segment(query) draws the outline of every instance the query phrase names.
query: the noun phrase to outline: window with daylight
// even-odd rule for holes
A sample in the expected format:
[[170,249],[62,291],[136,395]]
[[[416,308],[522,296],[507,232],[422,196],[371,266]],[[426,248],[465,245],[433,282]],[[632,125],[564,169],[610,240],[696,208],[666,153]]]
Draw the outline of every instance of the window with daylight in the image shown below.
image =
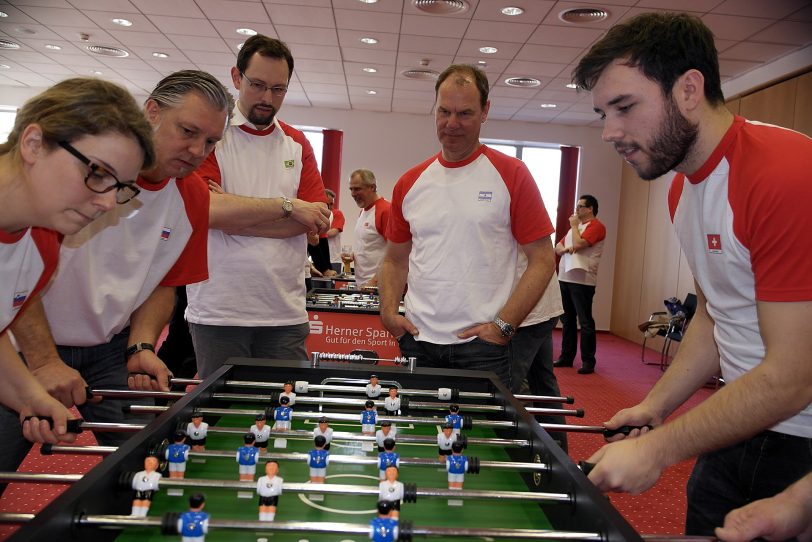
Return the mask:
[[306,126],[293,126],[298,130],[302,131],[310,143],[313,149],[319,171],[322,172],[322,158],[324,137],[322,128]]
[[17,107],[0,105],[0,143],[5,143],[10,133],[13,128],[17,113]]
[[524,162],[530,171],[539,188],[542,198],[551,221],[555,226],[559,196],[559,189],[561,154],[559,147],[532,146],[521,144],[510,144],[500,141],[489,141],[481,140],[491,148],[508,155],[518,158]]

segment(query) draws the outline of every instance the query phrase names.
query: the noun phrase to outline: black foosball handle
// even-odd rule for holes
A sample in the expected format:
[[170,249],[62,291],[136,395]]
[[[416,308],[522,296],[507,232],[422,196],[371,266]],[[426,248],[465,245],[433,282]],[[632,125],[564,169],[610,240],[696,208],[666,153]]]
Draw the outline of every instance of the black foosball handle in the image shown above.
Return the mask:
[[647,424],[648,425],[639,426],[625,425],[620,427],[616,429],[605,429],[603,432],[603,437],[608,438],[615,436],[619,434],[623,434],[624,436],[628,436],[631,431],[637,429],[641,429],[646,428],[650,430],[653,428],[652,426]]
[[596,465],[595,463],[591,463],[583,460],[578,462],[578,467],[584,474],[584,475],[588,476],[591,471],[593,470]]
[[[67,420],[67,433],[81,434],[83,430],[81,426],[84,420],[81,418],[73,419]],[[45,420],[48,421],[50,427],[53,428],[53,419],[49,417],[37,417],[41,420]],[[29,420],[35,416],[25,416],[24,421]]]
[[402,520],[398,522],[398,542],[412,542],[413,529],[413,525],[411,521],[406,520]]

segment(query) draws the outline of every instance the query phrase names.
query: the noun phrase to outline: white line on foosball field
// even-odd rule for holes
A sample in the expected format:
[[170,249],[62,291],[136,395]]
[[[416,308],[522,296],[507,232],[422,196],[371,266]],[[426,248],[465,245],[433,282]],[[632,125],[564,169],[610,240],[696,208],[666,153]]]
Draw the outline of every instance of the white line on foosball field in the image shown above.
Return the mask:
[[[355,515],[373,515],[378,511],[375,508],[367,510],[351,511],[341,510],[327,507],[316,503],[312,501],[303,493],[299,493],[298,496],[301,501],[307,505],[320,510],[336,514]],[[379,478],[374,476],[357,474],[336,474],[326,476],[325,479],[336,478],[360,478],[373,480],[379,483]],[[309,480],[304,482],[309,484]]]

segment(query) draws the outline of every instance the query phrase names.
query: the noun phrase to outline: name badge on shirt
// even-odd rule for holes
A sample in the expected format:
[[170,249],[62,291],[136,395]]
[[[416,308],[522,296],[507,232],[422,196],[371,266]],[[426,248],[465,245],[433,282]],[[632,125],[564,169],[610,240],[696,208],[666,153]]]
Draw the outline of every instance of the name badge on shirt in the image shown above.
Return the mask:
[[478,197],[478,201],[486,201],[491,202],[492,200],[493,195],[492,191],[479,191]]
[[285,160],[284,162],[284,166],[286,169],[290,169],[294,168],[295,164],[295,160]]

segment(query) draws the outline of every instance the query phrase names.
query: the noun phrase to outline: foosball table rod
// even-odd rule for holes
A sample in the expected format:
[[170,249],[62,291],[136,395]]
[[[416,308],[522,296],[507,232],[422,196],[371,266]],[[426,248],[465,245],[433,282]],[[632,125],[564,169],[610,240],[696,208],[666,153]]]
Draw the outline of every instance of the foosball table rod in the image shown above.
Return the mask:
[[[434,397],[438,399],[456,402],[460,399],[495,399],[495,394],[488,392],[471,392],[463,391],[453,388],[440,388],[436,390],[431,390],[403,388],[398,390],[398,396]],[[365,387],[333,384],[311,384],[306,381],[294,381],[294,391],[298,394],[313,392],[329,392],[366,394]],[[225,380],[225,386],[264,389],[284,389],[284,382],[267,382],[236,380]],[[572,396],[543,396],[522,394],[513,396],[518,400],[523,401],[547,402],[573,404],[575,400]],[[203,380],[199,379],[172,378],[169,385],[180,386],[197,385],[202,384]],[[347,379],[365,385],[366,381],[359,379]]]
[[[423,527],[414,527],[410,521],[399,521],[398,526],[398,542],[410,542],[414,537],[439,538],[451,537],[478,538],[539,540],[576,540],[590,542],[600,542],[606,539],[601,533],[546,530],[495,528]],[[209,519],[208,524],[209,530],[234,530],[275,533],[294,533],[359,535],[371,537],[370,526],[361,524],[330,522],[274,522],[245,520],[227,520]],[[160,527],[163,534],[177,536],[178,514],[167,514],[162,517],[140,517],[117,515],[93,515],[78,515],[73,521],[73,528],[79,530],[82,526],[92,527],[123,528],[132,527]],[[4,514],[0,515],[0,523],[19,523],[23,521],[33,519],[33,514]]]
[[[440,488],[419,488],[414,484],[406,483],[404,487],[404,502],[416,502],[418,498],[429,498],[516,501],[533,502],[548,504],[574,504],[574,499],[571,495],[564,493],[480,490],[463,489],[459,490]],[[379,496],[379,486],[369,486],[342,484],[285,483],[281,486],[284,493],[336,495],[351,496]],[[242,491],[256,491],[256,482],[247,481],[162,477],[158,485],[159,489],[175,488],[190,489],[232,489]],[[73,484],[83,477],[79,474],[60,474],[0,472],[0,483],[16,483]],[[131,489],[132,479],[138,473],[128,472],[119,476],[119,484],[123,490]]]
[[[344,421],[359,422],[359,414],[352,414],[321,412],[307,412],[293,411],[290,416],[295,419],[315,419],[326,418],[330,421]],[[393,423],[432,425],[445,425],[446,419],[437,417],[382,416],[377,416],[377,424],[386,421]],[[236,409],[199,408],[194,411],[203,415],[222,416],[232,415],[255,417],[260,414],[268,415],[268,410]],[[463,416],[463,430],[475,427],[482,427],[511,429],[516,427],[518,423],[511,421],[489,420],[474,419],[469,416]],[[585,416],[583,410],[557,409],[534,409],[536,414],[581,417]],[[169,407],[142,405],[131,405],[126,410],[132,413],[150,413],[159,414],[169,409]]]
[[[180,399],[186,396],[186,392],[172,391],[168,392],[144,390],[94,389],[90,391],[92,396],[106,398],[145,398],[168,399]],[[296,405],[340,406],[364,408],[366,400],[334,397],[299,397],[296,398]],[[211,398],[215,400],[243,402],[278,404],[279,397],[274,395],[227,393],[212,393]],[[424,410],[448,410],[449,403],[427,402],[409,402],[405,397],[401,404],[401,411],[407,411],[411,409]],[[583,409],[553,409],[533,407],[526,407],[527,411],[532,414],[555,415],[574,415],[578,417],[583,417]],[[461,404],[461,407],[470,412],[504,412],[506,407],[495,405]],[[381,400],[373,401],[378,408],[384,408],[386,404]]]

